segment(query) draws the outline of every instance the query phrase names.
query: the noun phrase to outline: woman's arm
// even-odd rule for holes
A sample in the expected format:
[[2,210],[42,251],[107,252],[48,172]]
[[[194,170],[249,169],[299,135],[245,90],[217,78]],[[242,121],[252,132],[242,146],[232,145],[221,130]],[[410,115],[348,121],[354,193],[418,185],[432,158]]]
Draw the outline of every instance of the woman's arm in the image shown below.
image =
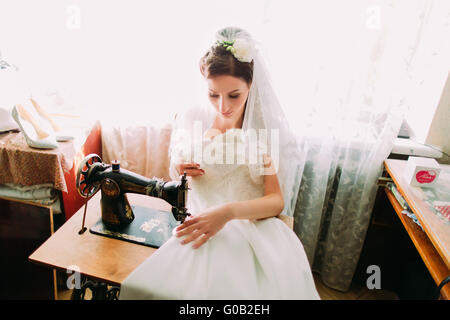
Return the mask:
[[197,240],[193,247],[198,248],[207,241],[222,228],[229,221],[233,219],[243,219],[256,220],[270,217],[274,217],[280,214],[284,207],[284,202],[280,186],[276,174],[274,173],[270,161],[265,167],[267,170],[264,179],[264,196],[256,199],[229,203],[209,208],[197,216],[185,221],[183,224],[176,228],[176,237],[187,236],[181,243],[184,244]]
[[254,220],[277,216],[281,213],[284,207],[284,201],[280,186],[276,174],[264,175],[264,184],[265,188],[263,197],[245,201],[228,203],[227,205],[232,219],[247,219]]

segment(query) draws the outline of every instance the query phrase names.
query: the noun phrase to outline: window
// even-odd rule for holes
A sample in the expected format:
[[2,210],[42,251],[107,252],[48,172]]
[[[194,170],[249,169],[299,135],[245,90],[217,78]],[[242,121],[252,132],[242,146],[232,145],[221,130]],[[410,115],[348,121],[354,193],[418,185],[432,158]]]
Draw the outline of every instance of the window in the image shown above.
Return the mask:
[[[409,107],[408,121],[420,138],[429,127],[449,69],[449,47],[448,40],[449,31],[447,2],[438,2],[433,6],[427,1],[404,2],[378,1],[274,1],[270,0],[188,1],[59,1],[43,0],[36,2],[19,0],[10,2],[0,10],[0,47],[5,58],[21,68],[23,86],[46,90],[55,88],[87,112],[98,112],[100,118],[115,120],[156,124],[169,118],[168,114],[172,114],[192,104],[203,103],[206,97],[204,84],[198,69],[199,58],[212,42],[214,31],[225,26],[237,25],[247,29],[265,45],[265,52],[279,97],[294,127],[298,118],[306,116],[315,108],[320,110],[325,117],[341,103],[345,105],[349,90],[371,90],[387,79],[387,74],[401,64],[408,63],[411,67],[407,76],[410,80],[409,91],[403,102]],[[396,93],[399,88],[378,88],[376,100],[351,101],[352,108],[379,107],[389,103],[387,94]],[[403,45],[410,43],[414,55],[378,62],[377,57],[384,59],[395,51],[396,41]],[[366,81],[361,70],[370,74],[372,69],[385,77]],[[390,21],[396,21],[385,35],[383,27]],[[382,52],[387,46],[391,52]],[[425,11],[425,20],[420,16]]]

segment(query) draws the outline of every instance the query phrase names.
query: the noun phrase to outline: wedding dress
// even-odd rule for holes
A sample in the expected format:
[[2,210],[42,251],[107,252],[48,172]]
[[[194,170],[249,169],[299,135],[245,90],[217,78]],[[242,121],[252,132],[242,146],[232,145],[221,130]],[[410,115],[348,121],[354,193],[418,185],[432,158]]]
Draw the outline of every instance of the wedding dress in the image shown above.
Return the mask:
[[[130,274],[121,286],[120,299],[284,299],[319,299],[308,260],[301,242],[296,235],[286,224],[276,217],[259,220],[231,220],[215,235],[199,248],[192,249],[193,242],[184,245],[180,243],[183,238],[173,236],[152,255]],[[200,159],[200,167],[205,170],[205,175],[198,177],[189,177],[190,189],[188,196],[188,210],[194,215],[209,207],[229,202],[250,200],[263,196],[264,190],[264,181],[262,175],[255,174],[262,162],[260,156],[257,163],[250,163],[248,156],[242,161],[212,163]],[[212,156],[219,149],[211,148],[212,144],[225,143],[228,135],[242,137],[240,129],[232,129],[211,139],[203,137],[199,140],[191,140],[185,132],[173,140],[171,151],[171,168],[174,169],[174,164],[189,153],[187,146],[202,145],[203,150],[212,150]],[[184,120],[191,122],[200,113],[196,110],[184,116]],[[231,143],[246,143],[245,139],[233,139]],[[202,123],[209,125],[211,120]],[[237,151],[234,156],[239,157]]]
[[[295,136],[291,134],[282,109],[277,99],[264,61],[251,36],[240,28],[229,27],[216,32],[217,45],[236,45],[231,52],[236,58],[254,62],[253,79],[246,104],[242,129],[230,129],[223,133],[210,134],[217,114],[212,107],[190,108],[177,118],[174,124],[170,150],[170,177],[178,180],[180,176],[174,166],[178,163],[198,163],[205,172],[203,176],[189,177],[189,188],[187,206],[190,213],[195,216],[208,208],[225,203],[255,199],[264,196],[264,155],[270,155],[285,200],[283,213],[293,216],[304,162]],[[127,277],[121,286],[120,299],[222,299],[226,300],[263,299],[319,299],[308,260],[302,244],[296,234],[278,218],[272,217],[259,220],[234,219],[226,223],[222,229],[196,250],[191,247],[194,242],[182,245],[181,239],[173,236]],[[264,139],[268,130],[276,133],[273,139]]]

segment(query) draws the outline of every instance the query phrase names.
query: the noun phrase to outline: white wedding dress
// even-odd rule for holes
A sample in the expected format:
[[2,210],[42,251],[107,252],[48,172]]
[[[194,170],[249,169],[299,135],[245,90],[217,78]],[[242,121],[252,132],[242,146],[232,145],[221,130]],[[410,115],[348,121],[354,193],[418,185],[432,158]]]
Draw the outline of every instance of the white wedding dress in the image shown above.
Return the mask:
[[[121,286],[120,299],[255,299],[320,299],[316,290],[310,266],[302,244],[295,233],[280,219],[274,217],[258,221],[242,220],[231,220],[221,230],[198,249],[192,249],[192,242],[184,245],[180,243],[181,239],[173,236],[151,256],[132,272]],[[264,191],[263,176],[254,174],[255,166],[246,162],[242,163],[226,164],[217,164],[199,163],[206,173],[202,176],[190,179],[190,190],[188,194],[188,209],[193,215],[209,207],[228,202],[249,200],[261,197]],[[221,139],[220,135],[211,140],[206,138],[202,142],[204,147]]]

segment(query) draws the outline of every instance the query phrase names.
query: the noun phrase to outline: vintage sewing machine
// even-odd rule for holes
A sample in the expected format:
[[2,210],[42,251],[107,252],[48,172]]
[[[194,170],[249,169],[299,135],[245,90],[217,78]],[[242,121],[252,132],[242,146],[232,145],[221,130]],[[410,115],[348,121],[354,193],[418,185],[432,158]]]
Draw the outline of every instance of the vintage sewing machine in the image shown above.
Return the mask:
[[[94,234],[132,242],[143,245],[158,248],[172,236],[172,230],[189,216],[186,206],[187,202],[188,183],[186,174],[182,174],[181,181],[166,181],[155,177],[151,179],[137,174],[125,169],[121,169],[119,161],[114,161],[110,164],[103,163],[101,158],[96,154],[89,154],[79,165],[76,178],[76,188],[81,196],[88,199],[94,196],[97,192],[101,190],[101,217],[95,224],[90,227],[90,232]],[[90,288],[94,299],[117,299],[120,288],[85,278],[79,288],[74,288],[72,296],[74,300],[84,299],[86,289]],[[172,207],[171,213],[150,208],[134,206],[128,202],[127,193],[133,193],[145,195],[162,199],[169,203]],[[80,236],[88,229],[84,227],[87,203],[86,201],[82,226],[79,232]]]
[[78,169],[76,180],[76,186],[80,195],[85,198],[91,198],[97,191],[101,190],[101,219],[104,225],[109,229],[117,231],[123,230],[127,226],[135,219],[135,215],[129,202],[126,193],[134,193],[141,194],[162,199],[172,205],[172,212],[174,219],[182,223],[189,214],[186,209],[188,185],[186,174],[182,176],[181,181],[166,181],[155,177],[151,179],[121,168],[119,161],[114,161],[110,164],[103,163],[100,157],[95,154],[89,154],[81,163]]

